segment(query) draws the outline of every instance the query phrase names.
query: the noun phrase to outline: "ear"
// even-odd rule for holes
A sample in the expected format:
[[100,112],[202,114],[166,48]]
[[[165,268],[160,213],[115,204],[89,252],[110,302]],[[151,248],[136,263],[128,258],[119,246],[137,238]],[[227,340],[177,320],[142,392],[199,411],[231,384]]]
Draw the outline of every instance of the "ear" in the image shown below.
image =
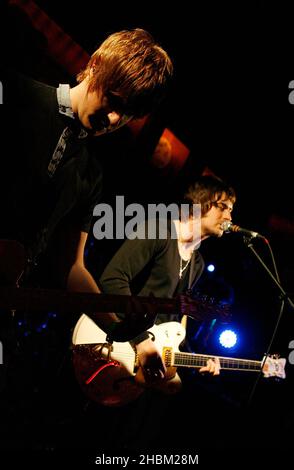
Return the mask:
[[95,72],[97,65],[97,59],[95,58],[93,58],[93,60],[90,66],[89,74],[91,78]]

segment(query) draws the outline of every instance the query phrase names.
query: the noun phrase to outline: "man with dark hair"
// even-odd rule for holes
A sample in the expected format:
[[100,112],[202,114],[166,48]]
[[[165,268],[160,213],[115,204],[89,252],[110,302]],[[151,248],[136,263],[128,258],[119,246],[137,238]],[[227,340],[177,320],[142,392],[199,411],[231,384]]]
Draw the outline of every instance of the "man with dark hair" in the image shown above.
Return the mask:
[[[224,231],[223,224],[231,219],[235,196],[234,190],[220,179],[212,176],[201,176],[185,193],[181,202],[188,205],[178,212],[178,218],[174,212],[170,220],[153,219],[141,224],[136,230],[138,237],[125,240],[106,267],[99,281],[103,293],[112,294],[154,297],[153,310],[156,305],[156,298],[172,298],[194,288],[204,269],[204,262],[199,250],[200,242],[210,237],[221,237]],[[76,370],[78,380],[83,390],[93,400],[109,406],[119,400],[122,393],[124,401],[133,401],[124,408],[116,409],[112,413],[105,407],[91,407],[87,416],[89,429],[93,429],[98,420],[103,421],[103,445],[110,445],[115,449],[121,447],[142,452],[150,446],[160,449],[168,443],[169,449],[183,441],[176,431],[173,442],[173,433],[169,433],[169,419],[175,428],[181,420],[188,419],[181,413],[189,394],[168,395],[157,389],[171,390],[169,383],[174,391],[178,390],[179,383],[171,382],[170,367],[166,368],[160,348],[166,339],[168,346],[174,335],[167,325],[164,338],[154,342],[154,333],[141,327],[143,319],[139,316],[132,321],[138,323],[138,334],[129,340],[136,353],[136,371],[135,383],[144,384],[145,392],[134,401],[133,394],[138,391],[128,388],[128,380],[114,381],[113,388],[106,369],[98,377],[99,361],[94,364],[90,355],[86,361],[76,353]],[[99,347],[103,341],[98,326],[85,314],[80,317],[73,334],[73,344]],[[121,323],[113,323],[109,329],[110,334],[122,352],[121,360],[129,364],[130,352],[123,348],[123,343],[115,339]],[[155,324],[182,321],[182,312],[171,314],[161,313],[159,303]],[[219,374],[220,366],[218,358],[207,360],[207,364],[200,368],[201,373]],[[167,229],[165,238],[159,236],[160,231],[147,230],[154,227],[159,228],[160,223]],[[216,412],[213,402],[208,407],[202,403],[204,413]],[[108,371],[111,376],[111,367],[115,378],[115,361],[111,360]],[[117,314],[123,325],[128,320],[127,315]],[[87,377],[91,381],[89,385],[85,385],[85,372],[89,366]],[[181,334],[179,329],[175,330],[175,337]],[[102,396],[107,389],[109,395]],[[156,235],[148,238],[150,232]],[[92,442],[89,436],[88,446]]]
[[[189,204],[190,214],[188,218],[181,218],[171,221],[171,226],[166,239],[142,239],[126,240],[106,267],[100,279],[100,284],[103,292],[109,294],[137,295],[148,296],[153,295],[157,297],[170,298],[191,288],[199,279],[204,268],[204,263],[201,255],[198,250],[200,242],[210,237],[220,237],[223,233],[223,223],[231,220],[231,214],[236,197],[234,189],[218,178],[211,176],[201,176],[184,194],[183,202]],[[163,378],[165,369],[160,355],[146,330],[133,339],[138,355],[139,361],[145,374],[147,382]],[[207,370],[218,374],[214,361],[210,361],[209,365],[203,371]],[[159,314],[156,322],[168,321],[168,316]],[[195,204],[201,204],[201,211],[199,215],[193,209]],[[173,228],[176,232],[177,237],[172,237]]]

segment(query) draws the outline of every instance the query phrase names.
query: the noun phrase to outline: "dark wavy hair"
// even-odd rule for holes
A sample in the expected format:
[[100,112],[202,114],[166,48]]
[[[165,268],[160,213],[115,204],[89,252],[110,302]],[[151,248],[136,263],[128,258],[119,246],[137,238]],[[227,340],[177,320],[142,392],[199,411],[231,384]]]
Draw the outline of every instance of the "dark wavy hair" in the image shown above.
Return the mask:
[[209,175],[205,175],[200,177],[197,181],[192,184],[185,193],[184,197],[182,202],[190,205],[192,215],[193,204],[201,204],[201,212],[202,216],[206,214],[210,209],[212,207],[213,203],[219,201],[224,194],[234,204],[236,200],[236,194],[234,189],[228,184],[221,179],[217,177]]

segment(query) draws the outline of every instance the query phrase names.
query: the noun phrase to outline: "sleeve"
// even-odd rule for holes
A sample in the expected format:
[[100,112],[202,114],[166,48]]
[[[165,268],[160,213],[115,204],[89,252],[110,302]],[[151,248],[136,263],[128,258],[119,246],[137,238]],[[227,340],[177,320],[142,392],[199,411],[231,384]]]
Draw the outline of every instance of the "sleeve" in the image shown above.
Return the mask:
[[156,255],[161,252],[162,247],[160,242],[164,242],[164,240],[140,239],[129,240],[128,238],[122,245],[111,260],[105,269],[100,279],[100,284],[104,293],[111,294],[132,295],[130,284],[133,280],[144,268],[149,262],[156,258]]

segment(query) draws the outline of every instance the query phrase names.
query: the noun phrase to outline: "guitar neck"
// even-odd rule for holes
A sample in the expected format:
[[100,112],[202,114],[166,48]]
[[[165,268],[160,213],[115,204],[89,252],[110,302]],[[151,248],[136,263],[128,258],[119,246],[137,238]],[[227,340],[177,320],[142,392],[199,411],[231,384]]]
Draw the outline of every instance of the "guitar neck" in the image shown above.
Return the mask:
[[[207,365],[207,359],[212,359],[216,356],[205,355],[190,353],[184,353],[180,352],[178,353],[174,353],[173,362],[172,366],[179,367],[186,367],[199,368]],[[248,371],[260,371],[261,367],[262,361],[250,360],[242,359],[227,357],[219,357],[220,365],[221,369],[239,370]]]
[[56,310],[62,312],[83,312],[87,313],[100,312],[117,312],[128,313],[131,317],[133,313],[144,318],[148,314],[151,316],[159,312],[168,314],[177,313],[177,303],[176,299],[164,299],[153,297],[142,297],[122,295],[114,295],[90,293],[69,292],[60,290],[55,290],[7,287],[0,287],[1,308],[13,310],[28,310],[32,311],[49,310]]

